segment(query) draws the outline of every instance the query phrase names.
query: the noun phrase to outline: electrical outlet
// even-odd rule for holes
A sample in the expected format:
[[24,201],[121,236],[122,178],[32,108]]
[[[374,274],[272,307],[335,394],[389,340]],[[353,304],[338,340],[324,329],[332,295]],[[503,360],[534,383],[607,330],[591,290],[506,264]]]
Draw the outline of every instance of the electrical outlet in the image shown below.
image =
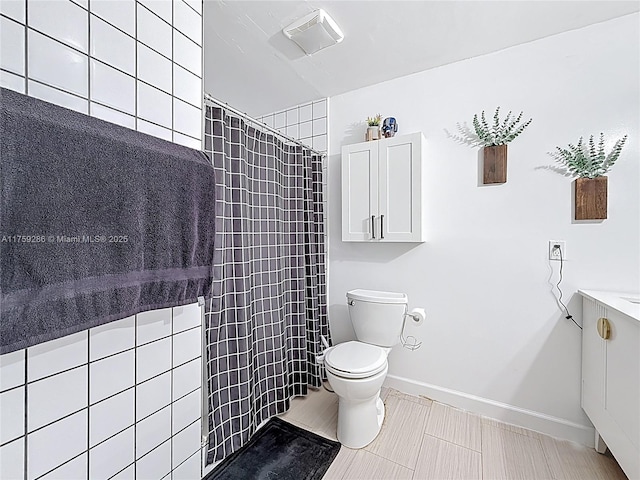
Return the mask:
[[563,260],[567,260],[566,243],[565,241],[550,240],[548,247],[549,260],[554,260],[558,261]]

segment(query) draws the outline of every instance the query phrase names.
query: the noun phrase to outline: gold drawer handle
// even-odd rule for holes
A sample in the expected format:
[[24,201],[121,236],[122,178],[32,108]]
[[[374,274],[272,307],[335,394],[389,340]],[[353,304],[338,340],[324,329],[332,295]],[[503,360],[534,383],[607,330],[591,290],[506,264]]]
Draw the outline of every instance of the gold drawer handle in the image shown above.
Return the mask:
[[611,332],[611,328],[609,320],[606,318],[602,317],[598,319],[597,325],[597,329],[598,333],[602,338],[606,340],[610,338]]

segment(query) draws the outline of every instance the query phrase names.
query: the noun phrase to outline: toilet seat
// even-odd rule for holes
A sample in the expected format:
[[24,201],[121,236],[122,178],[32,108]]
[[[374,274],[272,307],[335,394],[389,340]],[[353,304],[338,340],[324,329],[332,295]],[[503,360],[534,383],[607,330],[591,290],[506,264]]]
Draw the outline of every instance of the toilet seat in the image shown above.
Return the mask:
[[327,369],[335,375],[344,378],[350,378],[354,379],[365,378],[375,375],[384,370],[387,366],[387,350],[377,346],[356,341],[349,341],[332,347],[326,351],[324,362]]

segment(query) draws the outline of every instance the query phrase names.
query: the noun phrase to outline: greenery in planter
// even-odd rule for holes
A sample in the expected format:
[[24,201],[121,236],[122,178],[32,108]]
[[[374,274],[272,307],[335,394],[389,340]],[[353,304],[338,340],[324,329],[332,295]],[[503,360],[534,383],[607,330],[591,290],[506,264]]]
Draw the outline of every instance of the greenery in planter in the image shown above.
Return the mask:
[[587,146],[583,142],[583,136],[579,140],[575,145],[569,143],[567,148],[556,147],[556,151],[552,154],[556,161],[565,167],[568,175],[581,178],[594,178],[603,176],[608,172],[618,159],[625,143],[627,139],[627,135],[618,140],[614,145],[612,150],[609,154],[605,154],[604,141],[604,134],[600,132],[600,140],[596,146],[593,135],[591,135]]
[[489,147],[492,146],[505,145],[513,140],[524,131],[527,126],[533,121],[530,119],[524,123],[520,123],[522,119],[523,111],[517,117],[513,118],[510,110],[505,119],[501,121],[499,115],[500,106],[495,109],[492,126],[487,121],[483,110],[479,119],[476,113],[473,118],[473,126],[481,146]]
[[368,117],[366,121],[369,127],[380,126],[381,121],[382,119],[381,114],[378,114],[373,117]]

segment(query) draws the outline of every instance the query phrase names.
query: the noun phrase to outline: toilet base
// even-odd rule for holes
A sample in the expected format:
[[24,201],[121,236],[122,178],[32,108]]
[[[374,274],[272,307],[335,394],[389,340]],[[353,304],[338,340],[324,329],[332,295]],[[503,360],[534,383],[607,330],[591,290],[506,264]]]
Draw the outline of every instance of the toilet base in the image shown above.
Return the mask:
[[363,401],[353,401],[339,396],[337,437],[339,442],[346,447],[354,449],[359,449],[364,447],[371,443],[376,437],[380,431],[384,419],[385,411],[384,403],[380,397],[378,391],[375,396]]

